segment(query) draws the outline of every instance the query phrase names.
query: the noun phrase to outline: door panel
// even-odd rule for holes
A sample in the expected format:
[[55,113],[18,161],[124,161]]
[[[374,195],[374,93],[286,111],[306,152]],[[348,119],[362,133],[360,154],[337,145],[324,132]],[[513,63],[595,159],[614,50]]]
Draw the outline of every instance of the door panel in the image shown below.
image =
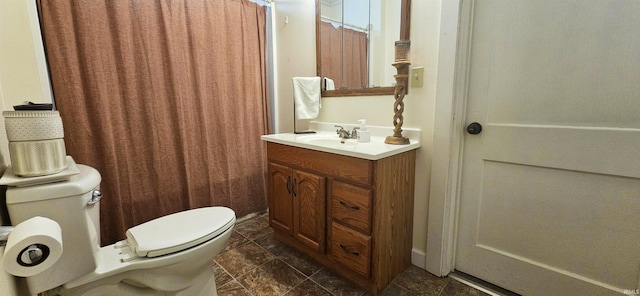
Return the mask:
[[466,123],[477,121],[484,126],[481,134],[464,136],[455,268],[518,293],[526,295],[618,295],[640,288],[640,234],[637,217],[640,213],[640,33],[640,1],[564,1],[546,0],[530,1],[484,0],[473,2],[473,20],[466,108]]
[[294,202],[296,210],[294,213],[294,237],[317,252],[324,253],[325,249],[325,234],[326,230],[325,221],[325,197],[326,195],[325,178],[317,175],[301,171],[295,171],[294,180],[294,186],[295,190],[294,195]]
[[640,129],[623,129],[582,127],[553,126],[514,124],[498,124],[490,123],[483,126],[490,132],[483,131],[481,135],[483,143],[482,147],[484,159],[505,162],[521,163],[530,165],[630,177],[635,178],[640,178],[640,157],[634,157],[636,153],[640,156],[640,148],[636,146],[640,139]]
[[276,229],[293,235],[293,203],[291,191],[291,187],[293,181],[291,175],[293,170],[288,167],[272,163],[268,163],[269,185],[269,211],[270,225]]
[[[490,248],[504,255],[527,259],[533,264],[543,265],[558,271],[581,275],[620,287],[635,283],[640,255],[620,255],[638,247],[638,242],[616,235],[621,233],[632,234],[638,232],[638,226],[631,223],[619,223],[620,217],[634,217],[639,211],[636,195],[640,192],[640,181],[630,178],[584,173],[580,172],[489,161],[484,161],[483,184],[488,184],[480,196],[478,214],[478,229],[476,243],[479,247]],[[616,272],[612,272],[604,266],[616,266]]]

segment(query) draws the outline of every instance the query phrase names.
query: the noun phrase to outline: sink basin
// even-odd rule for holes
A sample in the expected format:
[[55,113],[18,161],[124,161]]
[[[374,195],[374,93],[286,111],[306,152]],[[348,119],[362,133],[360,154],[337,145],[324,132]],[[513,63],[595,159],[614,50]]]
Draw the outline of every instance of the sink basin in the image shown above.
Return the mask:
[[306,136],[300,138],[299,141],[314,145],[322,146],[335,147],[352,147],[358,145],[358,142],[354,139],[342,139],[335,136]]

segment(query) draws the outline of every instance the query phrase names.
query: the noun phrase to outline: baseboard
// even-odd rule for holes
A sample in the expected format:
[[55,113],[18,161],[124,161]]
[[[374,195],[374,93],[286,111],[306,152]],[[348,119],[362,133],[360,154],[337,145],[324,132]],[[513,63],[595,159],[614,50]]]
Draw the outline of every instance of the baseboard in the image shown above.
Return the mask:
[[416,266],[422,269],[426,269],[426,253],[414,248],[413,250],[412,248],[411,261],[412,265]]
[[267,210],[258,212],[250,213],[242,217],[236,218],[236,224],[252,219],[257,217],[263,214],[268,212],[268,208]]

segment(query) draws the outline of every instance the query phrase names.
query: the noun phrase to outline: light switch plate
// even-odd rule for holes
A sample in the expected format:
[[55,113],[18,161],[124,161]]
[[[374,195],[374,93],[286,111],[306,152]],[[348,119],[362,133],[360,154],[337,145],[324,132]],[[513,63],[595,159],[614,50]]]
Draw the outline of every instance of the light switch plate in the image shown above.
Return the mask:
[[423,86],[424,66],[419,66],[421,67],[413,67],[411,70],[410,79],[411,77],[410,86],[412,88],[419,88]]

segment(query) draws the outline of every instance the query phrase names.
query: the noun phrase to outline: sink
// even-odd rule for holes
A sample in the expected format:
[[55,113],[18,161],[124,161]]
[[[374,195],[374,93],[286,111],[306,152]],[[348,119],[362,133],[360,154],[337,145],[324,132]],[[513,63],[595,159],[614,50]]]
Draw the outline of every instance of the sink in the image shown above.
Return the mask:
[[358,145],[358,142],[354,139],[341,139],[334,135],[328,136],[324,136],[318,135],[316,136],[308,136],[300,137],[298,140],[302,142],[314,145],[332,147],[344,147],[342,148],[352,147]]

